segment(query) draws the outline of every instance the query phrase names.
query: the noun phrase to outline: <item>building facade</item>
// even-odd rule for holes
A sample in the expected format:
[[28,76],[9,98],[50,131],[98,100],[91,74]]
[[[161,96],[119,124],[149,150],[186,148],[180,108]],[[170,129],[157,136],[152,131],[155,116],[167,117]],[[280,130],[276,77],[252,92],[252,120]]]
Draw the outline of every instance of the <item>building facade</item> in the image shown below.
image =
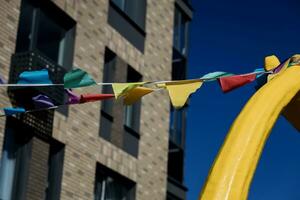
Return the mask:
[[[0,119],[0,146],[1,150],[0,173],[0,199],[7,200],[11,199],[18,200],[25,199],[36,200],[45,199],[49,200],[64,199],[94,199],[99,200],[112,199],[172,200],[185,199],[187,189],[184,185],[183,175],[184,165],[185,121],[187,105],[179,110],[171,108],[167,91],[161,91],[148,95],[139,102],[131,106],[125,106],[119,101],[106,101],[62,107],[55,111],[43,111]],[[20,72],[47,68],[54,83],[62,83],[64,74],[77,66],[91,74],[99,82],[134,82],[144,80],[177,80],[186,78],[187,70],[187,55],[189,23],[192,17],[192,10],[189,0],[66,0],[0,0],[0,66],[0,74],[11,83],[15,83]],[[57,104],[64,103],[66,96],[63,88],[11,88],[1,88],[1,97],[0,102],[3,107],[9,105],[21,105],[29,109],[34,107],[31,102],[32,96],[42,93],[50,97]],[[75,89],[76,93],[96,92],[111,93],[112,87]]]

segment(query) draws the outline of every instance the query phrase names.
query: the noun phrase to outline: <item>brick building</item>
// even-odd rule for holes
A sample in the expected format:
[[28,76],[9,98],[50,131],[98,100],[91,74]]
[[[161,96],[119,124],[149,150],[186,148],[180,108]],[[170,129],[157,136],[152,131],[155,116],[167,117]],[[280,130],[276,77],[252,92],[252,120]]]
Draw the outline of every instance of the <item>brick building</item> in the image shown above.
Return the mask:
[[[118,101],[107,101],[63,107],[55,111],[43,111],[12,117],[0,118],[0,148],[1,152],[0,171],[0,199],[28,200],[87,199],[124,199],[128,200],[135,199],[151,200],[158,199],[185,199],[186,191],[183,180],[186,105],[183,109],[177,110],[171,108],[167,91],[160,91],[147,96],[133,106],[124,106]],[[177,80],[186,78],[187,58],[188,24],[192,17],[192,9],[189,0],[23,0],[0,0],[0,75],[11,83],[15,83],[21,71],[48,68],[52,82],[61,83],[66,72],[77,66],[91,74],[99,82],[131,82],[145,80]],[[62,87],[49,88],[1,88],[1,106],[21,104],[30,108],[30,98],[35,94],[44,93],[60,105],[65,97]],[[111,87],[77,89],[78,93],[93,91],[112,93]]]

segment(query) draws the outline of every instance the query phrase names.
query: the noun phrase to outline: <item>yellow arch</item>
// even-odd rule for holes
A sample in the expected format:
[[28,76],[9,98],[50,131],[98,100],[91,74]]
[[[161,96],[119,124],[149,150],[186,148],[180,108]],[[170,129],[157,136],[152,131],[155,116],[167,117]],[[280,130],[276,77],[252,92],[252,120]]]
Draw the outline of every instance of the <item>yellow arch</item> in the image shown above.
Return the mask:
[[300,89],[300,66],[294,66],[287,69],[275,77],[255,93],[247,103],[233,124],[219,153],[214,163],[207,180],[200,195],[199,199],[204,200],[242,200],[247,199],[249,187],[265,143],[274,124],[279,116],[284,110],[288,119],[298,128],[300,124],[294,109],[299,104],[296,97]]

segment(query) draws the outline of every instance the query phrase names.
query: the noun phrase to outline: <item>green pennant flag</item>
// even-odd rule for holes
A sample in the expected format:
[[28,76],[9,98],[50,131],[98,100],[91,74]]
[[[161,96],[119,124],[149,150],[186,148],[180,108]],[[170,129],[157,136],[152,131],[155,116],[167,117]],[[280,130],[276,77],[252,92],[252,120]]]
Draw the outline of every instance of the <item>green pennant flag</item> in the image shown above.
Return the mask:
[[216,80],[216,79],[221,77],[234,75],[234,74],[226,72],[218,71],[216,72],[209,73],[201,77],[200,79],[208,79],[205,81],[212,81]]
[[122,96],[124,95],[131,90],[135,88],[144,84],[146,82],[136,82],[132,83],[113,83],[112,86],[115,96],[116,100],[117,99]]
[[65,74],[64,79],[64,87],[67,88],[76,88],[88,86],[93,85],[97,84],[96,83],[90,76],[88,73],[80,69],[75,69]]

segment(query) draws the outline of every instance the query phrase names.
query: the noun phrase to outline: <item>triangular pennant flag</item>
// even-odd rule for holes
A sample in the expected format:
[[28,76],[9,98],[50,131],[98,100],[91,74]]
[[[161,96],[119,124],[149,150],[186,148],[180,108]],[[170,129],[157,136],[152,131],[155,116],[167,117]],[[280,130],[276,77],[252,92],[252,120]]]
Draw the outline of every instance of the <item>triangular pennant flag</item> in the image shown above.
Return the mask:
[[133,89],[144,84],[146,82],[136,82],[132,83],[113,83],[112,86],[115,96],[116,100],[117,99],[122,96],[123,96],[128,92]]
[[31,71],[26,71],[22,72],[19,76],[18,84],[52,84],[52,81],[50,80],[48,70],[44,69],[43,70]]
[[6,107],[8,108],[3,108],[4,112],[6,116],[11,116],[16,114],[25,113],[25,109],[24,108],[16,107],[14,108],[10,107]]
[[131,105],[133,104],[141,98],[146,95],[154,91],[154,89],[143,87],[137,87],[131,90],[125,95],[124,100],[124,104],[127,105]]
[[75,88],[88,86],[93,85],[97,84],[96,83],[90,76],[88,73],[80,69],[75,69],[65,74],[64,79],[64,87],[67,88]]
[[35,108],[39,108],[38,109],[42,108],[46,108],[53,107],[54,105],[52,101],[48,96],[44,95],[40,95],[42,94],[38,95],[32,98],[33,102],[35,106]]
[[201,77],[200,79],[205,79],[207,81],[213,81],[217,79],[218,78],[228,76],[234,75],[234,74],[226,72],[218,71],[216,72],[209,73]]
[[80,103],[84,103],[98,101],[114,98],[114,95],[112,94],[83,94],[82,96],[81,94]]
[[286,70],[288,68],[290,61],[290,59],[287,59],[287,60],[280,64],[280,65],[273,69],[273,74],[268,75],[268,81],[269,81],[279,74]]
[[80,102],[80,96],[74,93],[69,89],[65,89],[65,93],[66,92],[68,96],[66,104],[79,104]]
[[273,69],[273,73],[278,73],[283,70],[287,68],[289,66],[290,60],[291,59],[288,59],[286,60],[278,66],[277,67]]
[[192,93],[196,92],[196,90],[200,88],[203,83],[203,81],[197,80],[198,81],[192,80],[194,81],[188,80],[184,80],[182,81],[176,81],[168,83],[166,83],[166,89],[168,90],[172,105],[176,108],[180,108],[180,107],[184,106],[188,98]]
[[254,73],[250,74],[242,75],[237,75],[225,77],[222,77],[218,79],[219,81],[219,83],[223,92],[225,93],[242,86],[255,80],[256,78],[256,74]]
[[273,55],[265,57],[265,61],[264,66],[265,71],[269,71],[274,69],[275,68],[280,65],[280,61],[279,60],[275,55]]

